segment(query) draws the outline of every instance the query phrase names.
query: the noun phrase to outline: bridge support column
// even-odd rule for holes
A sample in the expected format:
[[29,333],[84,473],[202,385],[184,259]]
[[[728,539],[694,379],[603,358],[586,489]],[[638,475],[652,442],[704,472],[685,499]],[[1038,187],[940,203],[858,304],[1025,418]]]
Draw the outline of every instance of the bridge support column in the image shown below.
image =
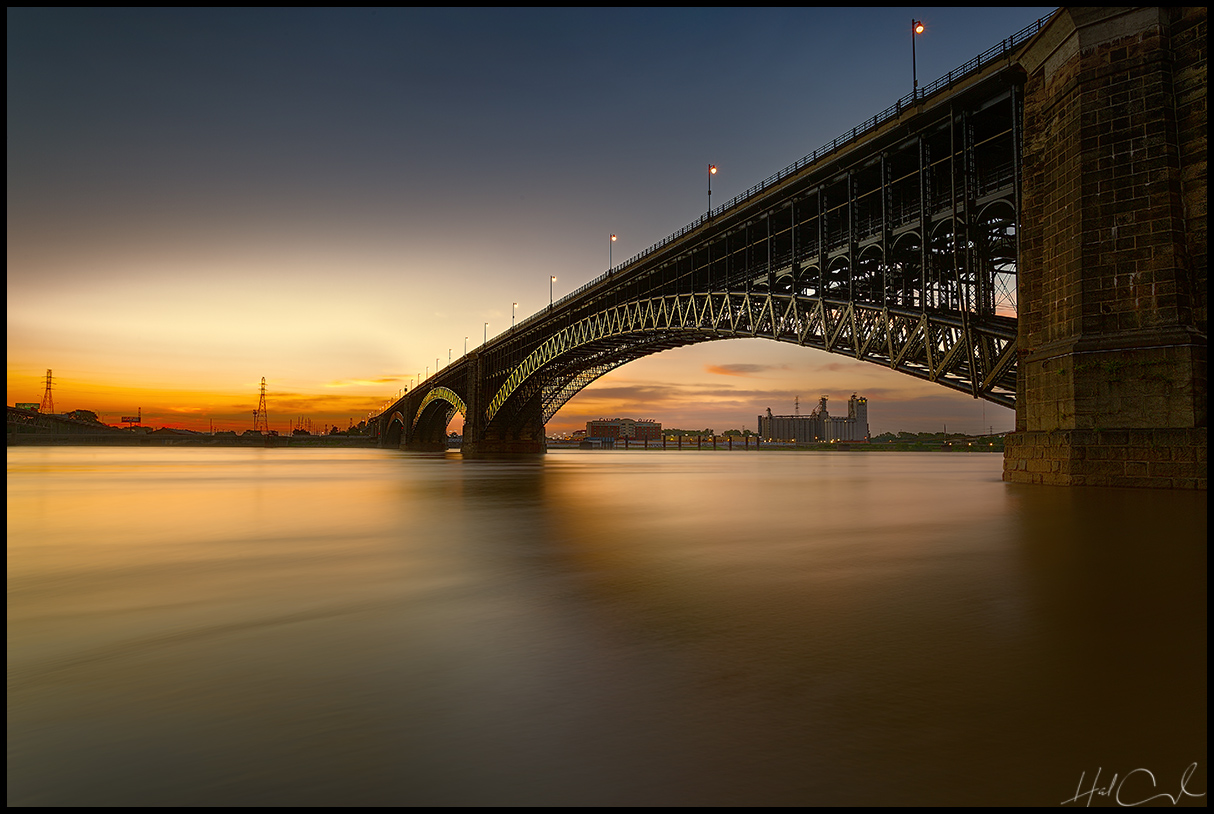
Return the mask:
[[1206,489],[1206,112],[1205,9],[1067,8],[1062,10],[1025,53],[1024,167],[1020,241],[1017,425],[1005,446],[1004,480],[1028,483]]
[[467,406],[461,451],[464,456],[537,454],[546,452],[545,434],[537,397],[535,409],[525,412],[532,420],[524,420],[519,428],[504,432],[500,429],[488,427],[485,418],[488,402],[491,396],[485,387],[483,361],[478,354],[473,354],[468,367]]

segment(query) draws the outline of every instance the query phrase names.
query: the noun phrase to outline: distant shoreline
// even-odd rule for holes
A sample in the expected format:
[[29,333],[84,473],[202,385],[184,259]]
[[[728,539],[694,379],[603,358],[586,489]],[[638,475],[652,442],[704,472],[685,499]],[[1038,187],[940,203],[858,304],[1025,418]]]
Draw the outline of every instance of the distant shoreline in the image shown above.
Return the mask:
[[257,437],[200,435],[194,436],[118,435],[57,435],[37,433],[22,433],[8,435],[6,446],[83,446],[138,447],[170,446],[181,447],[322,448],[359,448],[378,447],[378,439],[367,436],[269,436]]
[[[88,436],[74,435],[19,434],[8,438],[7,447],[26,446],[184,447],[229,448],[380,448],[379,439],[367,436],[269,436],[265,437],[223,436],[140,436],[106,435]],[[764,442],[761,446],[744,447],[736,441],[732,448],[718,439],[717,452],[819,451],[881,453],[886,452],[1003,453],[1003,444],[985,445],[963,442],[941,443],[839,443],[829,444]],[[618,452],[715,451],[710,441],[699,447],[693,439],[680,446],[670,442],[664,451],[659,441],[646,448],[640,444],[605,449],[586,449],[586,453]],[[552,441],[547,449],[579,449],[576,445]],[[460,447],[451,447],[449,451],[459,451]]]

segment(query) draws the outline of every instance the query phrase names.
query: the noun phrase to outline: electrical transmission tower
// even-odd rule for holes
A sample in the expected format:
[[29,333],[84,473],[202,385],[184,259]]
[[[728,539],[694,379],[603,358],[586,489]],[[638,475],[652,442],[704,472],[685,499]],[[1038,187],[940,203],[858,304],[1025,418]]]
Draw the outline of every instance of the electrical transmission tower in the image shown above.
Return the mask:
[[52,393],[52,372],[49,368],[46,372],[45,389],[39,410],[43,414],[54,414],[53,398]]
[[254,411],[254,430],[269,434],[268,423],[265,388],[265,378],[262,377],[261,382],[259,404],[257,410]]

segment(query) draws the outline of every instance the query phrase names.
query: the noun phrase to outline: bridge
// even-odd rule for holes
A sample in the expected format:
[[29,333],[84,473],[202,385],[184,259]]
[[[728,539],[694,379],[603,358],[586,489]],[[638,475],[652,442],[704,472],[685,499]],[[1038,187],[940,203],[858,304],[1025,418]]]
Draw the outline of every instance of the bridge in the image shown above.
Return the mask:
[[447,425],[457,411],[464,415],[464,454],[543,452],[545,423],[576,393],[606,372],[633,360],[674,347],[734,338],[765,338],[850,356],[1017,410],[1017,430],[1006,449],[1005,478],[1024,482],[1205,487],[1205,8],[1062,9],[1006,40],[438,371],[369,421],[384,447],[444,450]]

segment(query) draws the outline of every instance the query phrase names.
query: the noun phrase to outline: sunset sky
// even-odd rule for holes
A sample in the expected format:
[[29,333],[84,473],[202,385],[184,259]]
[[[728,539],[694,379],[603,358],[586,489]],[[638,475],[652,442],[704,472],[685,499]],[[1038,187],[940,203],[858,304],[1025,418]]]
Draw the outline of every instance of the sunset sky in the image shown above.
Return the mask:
[[[8,9],[7,403],[41,401],[46,370],[53,369],[55,410],[92,409],[110,424],[142,407],[145,425],[250,429],[261,377],[266,378],[271,428],[286,432],[293,418],[310,417],[314,425],[357,423],[415,377],[476,345],[510,326],[513,301],[519,321],[547,304],[550,275],[558,298],[606,270],[610,234],[619,235],[611,256],[617,264],[689,223],[706,210],[706,166],[717,164],[712,201],[724,202],[888,106],[911,89],[910,21],[921,17],[928,29],[917,41],[919,82],[927,83],[1049,12],[1049,7],[976,9],[180,10]],[[846,357],[760,340],[734,340],[669,351],[622,367],[578,394],[549,424],[550,433],[577,429],[590,418],[628,416],[685,428],[752,428],[760,412],[791,413],[796,396],[807,411],[823,393],[842,411],[852,391],[868,396],[871,431],[1011,429],[1011,411]]]

